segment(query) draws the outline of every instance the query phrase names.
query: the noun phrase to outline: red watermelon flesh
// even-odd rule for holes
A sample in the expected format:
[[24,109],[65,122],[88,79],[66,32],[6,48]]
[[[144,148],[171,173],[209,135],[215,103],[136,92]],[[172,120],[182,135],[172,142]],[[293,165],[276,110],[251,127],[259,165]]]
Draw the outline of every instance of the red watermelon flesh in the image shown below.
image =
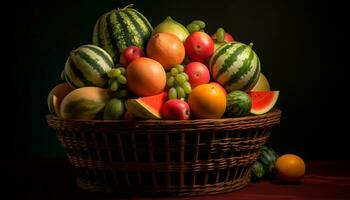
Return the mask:
[[127,111],[137,118],[148,119],[160,119],[162,118],[161,113],[162,107],[167,100],[168,98],[167,92],[162,92],[162,93],[152,96],[143,97],[136,99],[130,99],[126,101],[126,105]]
[[251,98],[252,102],[251,113],[255,115],[260,115],[266,113],[272,109],[276,103],[278,99],[279,95],[279,91],[252,91],[248,93]]

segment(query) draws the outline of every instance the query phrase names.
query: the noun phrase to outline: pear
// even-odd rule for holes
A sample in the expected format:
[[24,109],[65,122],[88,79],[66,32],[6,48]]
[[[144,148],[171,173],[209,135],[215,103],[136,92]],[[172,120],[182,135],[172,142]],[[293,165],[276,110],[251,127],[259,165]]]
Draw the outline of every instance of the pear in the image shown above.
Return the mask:
[[178,22],[174,20],[169,16],[166,19],[154,28],[152,35],[154,35],[157,33],[171,33],[178,37],[182,42],[184,42],[188,36],[189,34],[188,30],[183,25]]

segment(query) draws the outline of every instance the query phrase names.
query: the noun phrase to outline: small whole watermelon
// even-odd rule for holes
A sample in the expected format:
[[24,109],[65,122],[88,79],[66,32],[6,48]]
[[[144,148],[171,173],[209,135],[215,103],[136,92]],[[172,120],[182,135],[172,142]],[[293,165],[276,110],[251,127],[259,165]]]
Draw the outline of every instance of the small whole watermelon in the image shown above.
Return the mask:
[[209,67],[211,75],[215,81],[221,84],[228,92],[237,90],[246,91],[250,91],[254,87],[258,80],[260,73],[260,63],[259,59],[257,55],[252,48],[252,44],[248,45],[235,41],[235,42],[228,43],[218,48],[214,53],[210,60]]
[[226,97],[226,102],[227,100],[226,106],[226,110],[225,115],[228,117],[232,117],[245,116],[250,114],[251,105],[252,105],[251,99],[249,95],[246,93],[242,91],[236,90],[238,91],[233,91],[229,93]]

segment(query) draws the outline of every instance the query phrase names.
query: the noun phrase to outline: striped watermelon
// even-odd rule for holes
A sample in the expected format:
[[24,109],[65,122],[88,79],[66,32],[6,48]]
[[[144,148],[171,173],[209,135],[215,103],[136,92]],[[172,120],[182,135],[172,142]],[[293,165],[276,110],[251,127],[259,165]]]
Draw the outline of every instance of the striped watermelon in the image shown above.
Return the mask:
[[94,86],[103,87],[107,86],[108,78],[107,74],[114,66],[111,56],[105,51],[99,47],[92,45],[84,45],[71,52],[69,57],[65,65],[64,72],[65,80],[73,87],[77,88],[87,86]]
[[240,91],[236,90],[238,91],[233,91],[229,93],[226,97],[226,102],[227,100],[226,107],[226,116],[230,117],[241,116],[246,116],[250,114],[252,103],[250,96],[246,93],[242,91]]
[[233,43],[228,43],[222,46],[217,50],[215,52],[210,61],[209,68],[212,76],[214,80],[224,86],[228,92],[235,90],[249,91],[257,82],[259,77],[260,71],[260,62],[258,57],[252,49],[250,45],[246,45],[242,43],[236,42],[231,42]]
[[97,21],[94,28],[93,35],[93,44],[99,46],[107,51],[112,57],[115,62],[119,64],[119,58],[121,53],[129,46],[137,46],[144,50],[147,42],[150,37],[153,30],[152,26],[146,18],[139,12],[127,6],[122,9],[116,9],[102,15]]

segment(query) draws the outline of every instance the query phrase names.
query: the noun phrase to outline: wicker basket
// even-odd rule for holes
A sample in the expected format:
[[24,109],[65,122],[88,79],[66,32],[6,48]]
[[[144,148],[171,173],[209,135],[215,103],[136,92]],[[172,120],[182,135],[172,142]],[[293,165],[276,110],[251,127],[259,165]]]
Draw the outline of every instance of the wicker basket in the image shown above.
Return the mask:
[[66,120],[50,115],[46,116],[48,123],[56,132],[60,141],[66,150],[70,162],[79,172],[77,182],[81,188],[93,191],[127,193],[187,196],[213,194],[228,192],[242,188],[250,182],[250,168],[258,156],[260,147],[267,141],[272,127],[279,123],[282,111],[275,109],[265,115],[234,118],[178,121],[165,120],[125,121],[106,121]]

